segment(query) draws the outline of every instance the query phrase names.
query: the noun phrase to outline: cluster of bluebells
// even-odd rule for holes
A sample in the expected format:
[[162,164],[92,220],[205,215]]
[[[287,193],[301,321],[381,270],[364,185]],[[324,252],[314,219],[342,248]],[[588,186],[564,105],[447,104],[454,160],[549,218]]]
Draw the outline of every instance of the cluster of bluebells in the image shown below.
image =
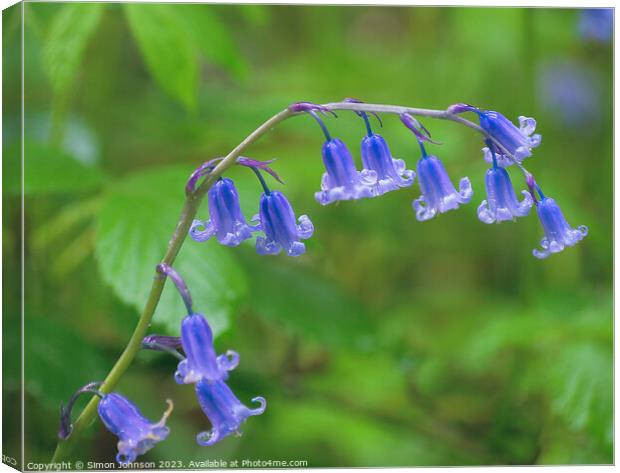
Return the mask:
[[[240,435],[240,427],[248,417],[262,414],[267,406],[264,397],[255,397],[251,401],[258,404],[255,408],[246,407],[235,395],[226,382],[230,372],[239,365],[239,355],[231,350],[219,356],[215,350],[212,331],[206,318],[202,315],[193,311],[191,296],[183,280],[175,270],[168,265],[160,264],[157,271],[172,280],[179,291],[189,314],[182,320],[179,337],[172,336],[150,335],[142,340],[142,348],[171,353],[180,360],[173,378],[180,384],[192,384],[200,407],[211,423],[211,429],[197,434],[196,441],[200,446],[210,446],[233,434]],[[67,439],[72,429],[70,418],[72,408],[79,394],[90,392],[99,396],[98,415],[107,429],[118,437],[118,453],[115,459],[122,465],[129,464],[168,436],[170,431],[165,423],[172,410],[172,402],[168,400],[169,407],[159,422],[152,422],[143,415],[135,404],[119,393],[106,394],[96,389],[101,383],[89,383],[75,393],[66,406],[61,406],[60,439]],[[184,355],[180,354],[179,349],[183,350]]]
[[[360,111],[355,112],[363,119],[366,132],[360,143],[361,167],[357,165],[351,151],[341,139],[332,136],[321,115],[335,114],[329,107],[299,101],[288,108],[293,112],[310,114],[319,125],[325,137],[321,150],[322,160],[325,170],[314,198],[320,205],[329,205],[335,202],[378,197],[389,192],[412,186],[417,175],[421,195],[411,202],[418,221],[425,221],[469,203],[474,195],[469,177],[462,177],[456,186],[443,163],[438,157],[427,153],[426,144],[436,144],[426,128],[409,113],[400,114],[401,122],[413,133],[420,149],[420,156],[414,169],[407,169],[406,161],[394,157],[385,138],[372,129],[369,113],[374,115],[382,127],[382,121],[376,113]],[[533,250],[534,257],[542,258],[575,244],[587,234],[587,228],[582,226],[575,230],[570,227],[558,209],[554,218],[549,217],[547,211],[553,201],[543,196],[538,185],[521,190],[519,198],[508,172],[509,168],[519,168],[526,177],[531,176],[522,163],[541,142],[541,135],[535,134],[536,120],[523,116],[519,117],[519,127],[497,111],[485,110],[466,104],[454,104],[445,113],[452,115],[468,112],[475,113],[479,121],[480,130],[485,134],[483,157],[490,166],[485,175],[486,198],[478,205],[478,217],[485,224],[513,221],[530,213],[535,205],[545,233],[541,244],[542,250]],[[299,256],[307,250],[303,241],[313,235],[314,227],[308,216],[302,215],[297,219],[290,203],[281,191],[270,191],[261,173],[266,172],[282,183],[268,163],[239,157],[238,164],[251,168],[259,178],[263,188],[258,211],[249,224],[241,211],[238,193],[232,180],[220,177],[208,191],[209,220],[194,220],[189,233],[193,241],[202,242],[215,237],[222,245],[237,246],[257,232],[256,251],[260,254],[278,254],[283,250],[290,256]],[[213,170],[219,158],[206,163],[196,170],[188,182],[188,192],[193,191],[198,179]],[[350,103],[362,103],[353,99],[344,99]]]
[[[199,243],[215,237],[220,244],[233,247],[252,237],[253,233],[259,233],[256,239],[256,249],[259,254],[275,255],[283,251],[290,256],[299,256],[307,250],[302,240],[310,238],[315,230],[307,215],[301,215],[297,220],[293,208],[283,192],[269,189],[261,173],[265,170],[281,182],[279,178],[268,165],[271,162],[262,162],[241,157],[237,162],[250,168],[255,172],[263,187],[263,192],[260,198],[258,213],[251,219],[254,225],[248,223],[241,210],[238,192],[233,181],[228,178],[219,178],[209,190],[207,197],[210,218],[206,221],[194,220],[189,231],[191,238]],[[212,170],[217,159],[210,161],[194,172],[188,183],[188,190],[191,191],[198,178]]]
[[[408,169],[405,160],[394,158],[385,138],[373,131],[368,113],[357,105],[356,112],[364,121],[366,133],[361,142],[361,170],[343,140],[332,137],[320,114],[335,113],[327,107],[300,101],[289,108],[292,113],[306,112],[317,121],[326,137],[322,147],[322,159],[325,169],[315,199],[321,206],[341,201],[378,197],[386,193],[412,186],[417,175],[421,194],[412,204],[417,220],[425,221],[469,203],[474,195],[469,177],[460,178],[457,189],[440,159],[427,153],[425,144],[433,143],[429,131],[409,113],[400,114],[401,122],[414,133],[421,153],[414,170]],[[576,244],[587,235],[587,226],[571,227],[554,199],[544,195],[532,174],[525,170],[522,163],[542,141],[540,135],[534,134],[536,122],[533,118],[519,117],[519,128],[500,113],[464,104],[454,104],[447,109],[444,116],[454,118],[457,113],[474,112],[478,117],[480,129],[485,135],[484,160],[491,165],[485,175],[486,198],[478,205],[478,218],[487,224],[509,221],[528,215],[534,205],[544,231],[539,249],[532,250],[535,257],[544,258]],[[227,384],[229,373],[239,365],[239,355],[231,350],[218,355],[214,345],[212,330],[206,318],[193,310],[190,292],[181,276],[169,265],[159,264],[157,271],[172,281],[181,295],[188,313],[181,322],[180,337],[151,335],[142,340],[142,348],[169,352],[180,360],[173,378],[178,384],[193,384],[199,405],[211,423],[210,430],[199,433],[195,439],[200,446],[212,445],[233,434],[240,435],[240,427],[249,417],[262,414],[266,407],[265,398],[257,397],[251,399],[258,407],[248,408],[235,395]],[[274,255],[284,251],[290,256],[299,256],[307,250],[302,240],[312,237],[315,228],[306,214],[297,218],[292,206],[282,192],[268,189],[263,172],[282,182],[270,165],[272,161],[263,162],[241,157],[236,162],[251,169],[256,174],[263,188],[256,215],[248,222],[243,214],[234,181],[219,177],[208,191],[209,220],[194,220],[189,232],[192,239],[201,242],[214,238],[222,245],[237,246],[257,233],[255,244],[257,253]],[[172,410],[172,401],[159,421],[154,422],[145,417],[134,403],[119,393],[105,393],[101,383],[89,383],[74,394],[67,404],[61,407],[60,438],[65,440],[72,433],[71,412],[78,397],[85,392],[99,395],[98,414],[105,427],[118,437],[118,463],[129,464],[170,434],[166,421]],[[196,169],[187,182],[186,193],[193,193],[199,180],[212,172],[223,158],[215,158]],[[524,174],[527,187],[519,200],[507,170],[516,167]],[[360,103],[351,98],[347,102]],[[373,113],[382,125],[381,118]]]

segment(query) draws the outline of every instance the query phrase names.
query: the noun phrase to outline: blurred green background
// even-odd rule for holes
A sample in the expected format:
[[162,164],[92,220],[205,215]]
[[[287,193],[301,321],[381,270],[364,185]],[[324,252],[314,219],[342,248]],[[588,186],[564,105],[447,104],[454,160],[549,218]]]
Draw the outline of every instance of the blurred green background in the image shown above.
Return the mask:
[[[352,96],[366,101],[442,109],[458,101],[498,110],[516,122],[518,115],[536,116],[544,141],[527,163],[546,193],[556,198],[572,225],[587,224],[591,233],[577,246],[540,262],[530,254],[543,234],[535,213],[515,223],[485,226],[476,217],[476,207],[485,196],[480,136],[454,123],[423,121],[442,145],[428,148],[443,160],[453,179],[470,175],[475,191],[471,204],[422,224],[416,220],[410,202],[420,194],[418,185],[377,198],[322,207],[312,198],[320,183],[322,134],[311,118],[300,116],[285,122],[245,153],[256,159],[278,158],[274,166],[287,185],[272,184],[286,192],[298,214],[307,213],[317,228],[304,257],[257,257],[251,241],[235,249],[186,241],[176,265],[188,281],[199,309],[216,328],[218,351],[234,347],[242,358],[229,383],[243,403],[260,394],[268,399],[267,413],[246,422],[243,437],[232,437],[211,448],[198,447],[193,437],[210,426],[189,387],[174,384],[175,359],[159,353],[140,353],[118,388],[154,419],[162,414],[166,397],[175,400],[170,436],[141,460],[267,459],[308,461],[308,466],[358,466],[612,463],[612,44],[580,34],[580,10],[527,9],[69,4],[25,4],[25,354],[25,461],[49,461],[55,445],[59,404],[83,384],[104,377],[127,342],[182,206],[184,180],[200,162],[225,154],[268,117],[295,101],[329,102]],[[5,78],[3,253],[5,360],[18,354],[19,226],[19,81]],[[117,440],[96,421],[79,444],[73,459],[113,461]],[[19,416],[19,373],[12,364],[4,370],[5,451],[17,447],[18,437],[5,434]],[[420,151],[397,118],[385,116],[383,132],[395,155],[414,167]],[[168,284],[150,332],[177,334],[184,307]],[[345,140],[358,160],[363,124],[355,115],[343,112],[327,122],[333,134]],[[232,169],[248,219],[256,210],[261,187],[248,169]],[[19,67],[19,13],[4,13],[4,42],[15,48],[4,55],[5,67]],[[520,176],[513,172],[514,185],[524,186]],[[205,204],[198,216],[209,218]]]

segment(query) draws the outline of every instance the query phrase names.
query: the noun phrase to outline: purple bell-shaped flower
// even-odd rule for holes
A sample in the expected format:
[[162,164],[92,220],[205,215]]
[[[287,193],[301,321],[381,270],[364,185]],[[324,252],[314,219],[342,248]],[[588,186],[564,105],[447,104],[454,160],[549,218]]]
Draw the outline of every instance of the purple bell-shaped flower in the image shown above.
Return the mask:
[[109,431],[116,435],[119,439],[118,444],[118,452],[116,459],[122,466],[133,462],[139,456],[151,449],[157,443],[165,439],[171,431],[165,424],[173,408],[172,402],[168,401],[168,408],[158,422],[153,423],[142,414],[136,405],[123,396],[117,393],[111,393],[103,396],[98,405],[98,413],[101,420]]
[[393,158],[387,143],[383,137],[377,134],[372,133],[363,138],[361,145],[361,154],[362,160],[365,170],[374,172],[377,178],[372,190],[374,195],[381,195],[387,192],[412,185],[415,175],[415,171],[406,169],[406,163],[401,159],[397,159]]
[[192,239],[198,242],[203,242],[215,236],[220,244],[233,247],[238,245],[245,240],[251,238],[253,232],[258,231],[260,227],[249,225],[246,221],[240,207],[238,193],[232,179],[224,178],[217,181],[208,192],[208,203],[210,219],[206,221],[194,220],[189,232]]
[[294,210],[284,195],[278,191],[264,192],[260,198],[259,213],[252,220],[259,220],[265,236],[258,236],[256,242],[256,249],[259,254],[269,254],[274,255],[279,253],[283,250],[290,256],[298,256],[304,253],[306,249],[305,244],[299,240],[311,238],[315,228],[307,216],[302,214],[296,222]]
[[321,188],[320,192],[315,193],[316,200],[323,205],[342,200],[353,200],[374,196],[373,187],[377,182],[377,172],[369,169],[357,170],[350,152],[344,143],[338,137],[327,141],[323,144],[322,151],[323,160],[326,170],[322,177]]
[[542,249],[534,249],[533,254],[536,258],[543,259],[554,253],[561,252],[566,246],[574,246],[586,236],[588,232],[588,227],[581,225],[575,229],[570,226],[566,220],[560,208],[553,198],[546,197],[541,194],[541,199],[537,204],[537,213],[543,227],[545,235],[542,239],[540,245]]
[[212,426],[211,430],[199,433],[196,438],[197,443],[202,446],[211,446],[231,434],[240,435],[240,427],[248,417],[262,414],[266,408],[266,400],[262,397],[256,397],[251,400],[260,404],[256,409],[250,409],[241,403],[224,381],[219,381],[215,383],[209,383],[203,380],[197,383],[195,387],[197,397],[201,408],[208,418]]
[[486,110],[486,111],[475,110],[479,117],[480,125],[489,135],[492,139],[498,143],[513,156],[516,161],[520,162],[525,158],[531,156],[531,149],[540,145],[541,141],[541,136],[533,133],[536,127],[536,119],[520,116],[519,119],[520,128],[518,128],[509,120],[499,112]]
[[213,337],[211,329],[204,316],[195,313],[187,316],[183,319],[181,326],[181,342],[186,358],[179,363],[174,379],[180,384],[192,384],[204,379],[208,382],[214,382],[228,378],[228,372],[234,369],[239,364],[239,355],[235,352],[230,350],[224,355],[217,355],[213,344]]
[[419,143],[422,149],[423,157],[418,161],[417,168],[417,172],[422,194],[419,198],[413,201],[413,207],[416,213],[416,218],[420,221],[425,221],[434,217],[438,212],[443,213],[458,208],[460,204],[468,203],[471,199],[473,194],[471,183],[468,177],[463,177],[459,183],[459,190],[457,191],[451,181],[442,163],[437,157],[427,155],[422,142]]
[[526,216],[529,212],[533,203],[533,199],[529,191],[523,190],[524,199],[519,202],[507,171],[499,166],[496,161],[494,149],[491,149],[493,167],[486,172],[485,178],[485,182],[487,194],[487,199],[482,201],[478,209],[478,216],[481,221],[488,224],[502,221],[513,220],[517,217]]

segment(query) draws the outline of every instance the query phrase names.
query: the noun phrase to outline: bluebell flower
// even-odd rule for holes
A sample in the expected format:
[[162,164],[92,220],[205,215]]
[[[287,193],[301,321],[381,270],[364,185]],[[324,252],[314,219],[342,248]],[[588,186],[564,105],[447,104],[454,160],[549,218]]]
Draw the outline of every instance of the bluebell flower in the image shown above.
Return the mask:
[[469,203],[473,194],[471,183],[468,177],[464,177],[460,180],[459,187],[459,191],[456,190],[449,177],[441,161],[436,156],[428,156],[421,142],[423,157],[418,161],[417,168],[417,172],[422,194],[419,198],[413,201],[413,206],[416,213],[416,218],[420,221],[428,220],[434,217],[438,212],[443,213],[458,208],[460,204]]
[[204,242],[215,235],[220,244],[228,246],[237,246],[244,240],[251,238],[253,232],[258,231],[260,227],[248,225],[240,208],[238,193],[232,180],[227,178],[222,178],[215,183],[208,192],[208,203],[210,219],[205,222],[198,220],[194,220],[189,232],[192,239],[198,242]]
[[537,205],[537,212],[545,233],[545,236],[540,243],[542,250],[536,249],[533,250],[533,255],[540,259],[546,258],[551,254],[560,252],[567,246],[573,246],[583,239],[588,234],[588,227],[581,225],[575,229],[570,226],[566,220],[561,210],[553,198],[545,197],[541,192],[541,199]]
[[228,377],[228,372],[234,369],[239,364],[239,355],[235,352],[230,350],[224,355],[217,356],[213,343],[212,331],[204,316],[195,313],[187,316],[183,319],[181,326],[181,343],[187,359],[180,362],[175,375],[175,380],[180,384],[188,384],[197,382],[203,379],[208,382],[215,382]]
[[397,159],[393,158],[387,143],[383,137],[377,134],[372,133],[364,137],[361,144],[361,154],[362,160],[365,170],[372,171],[376,174],[377,180],[372,189],[374,195],[381,195],[387,192],[401,188],[411,186],[414,180],[415,174],[414,170],[407,170],[405,162],[401,159]]
[[251,409],[242,404],[224,381],[209,383],[203,380],[197,383],[195,387],[197,397],[201,408],[208,418],[212,426],[212,430],[199,433],[196,438],[198,444],[202,446],[209,446],[214,444],[233,433],[240,435],[240,426],[248,417],[262,414],[267,406],[264,397],[256,397],[251,400],[260,404],[257,408]]
[[531,149],[540,145],[541,141],[541,136],[533,133],[536,127],[536,119],[520,116],[519,119],[520,127],[518,128],[509,120],[499,112],[487,110],[483,111],[475,109],[479,117],[480,125],[487,133],[519,162],[527,157],[531,156]]
[[322,156],[326,171],[323,175],[320,192],[315,193],[316,200],[322,205],[326,205],[335,201],[352,200],[373,196],[373,187],[377,182],[377,172],[369,169],[357,170],[350,152],[344,143],[338,138],[326,140],[322,148]]
[[116,459],[120,464],[125,465],[133,462],[136,458],[149,450],[157,443],[165,439],[170,431],[165,423],[173,408],[172,402],[168,400],[168,407],[159,422],[153,423],[142,414],[136,405],[123,396],[117,393],[111,393],[103,396],[98,405],[98,411],[100,418],[108,430],[118,437],[118,452]]
[[533,200],[529,191],[525,190],[521,191],[525,199],[519,202],[509,176],[505,169],[499,167],[495,167],[488,170],[485,176],[485,180],[487,195],[487,200],[483,200],[478,209],[478,216],[481,221],[488,224],[504,221],[513,220],[517,217],[527,216],[533,204]]
[[256,244],[256,249],[259,254],[277,254],[283,250],[290,256],[299,256],[305,252],[306,246],[299,240],[310,238],[314,231],[313,224],[306,215],[301,215],[296,223],[294,209],[284,195],[278,191],[264,192],[260,198],[259,213],[252,220],[258,219],[265,235],[257,237]]
[[591,9],[583,9],[580,14],[578,28],[581,37],[586,40],[593,40],[602,43],[607,43],[611,41],[613,37],[614,12],[612,8],[593,8]]

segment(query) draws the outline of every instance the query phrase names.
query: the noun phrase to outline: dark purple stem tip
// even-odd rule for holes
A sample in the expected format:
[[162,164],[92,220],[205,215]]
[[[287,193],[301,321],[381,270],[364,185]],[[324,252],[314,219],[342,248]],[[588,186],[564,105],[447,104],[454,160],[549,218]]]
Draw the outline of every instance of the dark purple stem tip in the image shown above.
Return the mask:
[[71,415],[72,410],[77,399],[82,394],[88,392],[94,393],[97,390],[95,389],[104,383],[101,381],[89,383],[76,391],[66,404],[61,404],[60,409],[60,424],[58,433],[58,437],[63,440],[67,439],[70,435],[72,430]]
[[335,117],[337,117],[336,113],[328,108],[321,105],[309,102],[298,102],[291,104],[287,109],[292,112],[304,112],[317,111],[324,114],[331,113]]
[[172,280],[176,287],[186,307],[189,314],[193,314],[192,304],[192,300],[191,295],[183,278],[179,275],[177,271],[169,265],[165,263],[160,263],[156,268],[157,272],[164,275],[168,277]]
[[449,106],[446,111],[451,114],[458,114],[470,111],[473,111],[476,112],[480,110],[476,107],[468,104],[462,103],[458,103]]
[[165,351],[164,348],[169,349],[175,350],[182,347],[181,338],[179,337],[153,334],[144,337],[141,344],[142,348],[147,349],[159,351]]
[[240,165],[248,167],[262,170],[268,173],[275,179],[282,184],[284,183],[279,176],[269,165],[276,160],[274,159],[266,161],[261,161],[252,159],[245,157],[239,157],[236,162]]
[[197,182],[199,181],[199,179],[210,173],[216,166],[218,162],[224,159],[223,157],[219,157],[208,161],[204,163],[194,170],[187,181],[185,189],[186,195],[190,195],[195,191]]

